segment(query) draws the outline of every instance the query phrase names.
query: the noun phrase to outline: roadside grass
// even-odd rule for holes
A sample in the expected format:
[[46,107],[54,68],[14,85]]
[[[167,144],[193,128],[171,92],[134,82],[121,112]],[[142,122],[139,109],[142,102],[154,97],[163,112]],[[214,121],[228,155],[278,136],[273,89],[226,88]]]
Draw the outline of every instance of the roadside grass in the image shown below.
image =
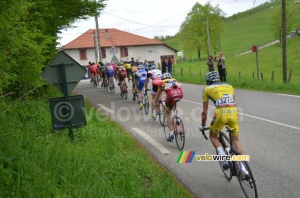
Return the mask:
[[[231,83],[236,88],[265,91],[275,92],[300,95],[300,88],[299,84],[300,80],[300,67],[299,60],[300,56],[299,51],[300,41],[300,37],[295,37],[297,38],[287,40],[287,78],[289,78],[290,70],[292,73],[290,83],[283,84],[282,63],[282,50],[280,46],[276,45],[265,48],[259,50],[258,54],[259,72],[259,76],[260,80],[257,79],[256,53],[252,53],[239,56],[228,57],[224,54],[226,58],[227,74],[227,82]],[[206,61],[195,61],[193,62],[181,62],[174,65],[174,77],[178,80],[182,82],[198,84],[205,84],[204,76],[208,71]],[[274,78],[272,82],[272,72],[274,72]],[[217,72],[217,67],[215,63],[215,69]],[[180,74],[182,69],[182,75]],[[262,75],[264,79],[261,79]],[[254,79],[253,76],[253,71],[254,73]]]
[[47,99],[39,100],[9,101],[0,98],[0,104],[6,108],[1,109],[0,119],[1,123],[0,128],[1,133],[0,146],[0,197],[193,197],[165,168],[160,165],[121,127],[97,112],[96,109],[86,104],[86,111],[91,112],[88,117],[88,124],[85,128],[74,129],[74,142],[70,141],[67,130],[53,131],[51,125],[50,113]]

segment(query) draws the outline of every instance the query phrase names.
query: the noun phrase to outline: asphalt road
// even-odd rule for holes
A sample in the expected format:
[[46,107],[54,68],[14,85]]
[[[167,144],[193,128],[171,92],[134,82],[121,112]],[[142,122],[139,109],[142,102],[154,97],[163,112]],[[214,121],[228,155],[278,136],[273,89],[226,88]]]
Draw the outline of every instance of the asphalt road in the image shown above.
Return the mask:
[[[240,140],[244,150],[244,154],[250,155],[250,166],[255,177],[258,190],[259,197],[274,198],[291,197],[300,197],[300,117],[300,96],[286,95],[253,91],[235,90],[236,98],[238,104],[240,125],[241,130],[240,135]],[[225,179],[217,162],[206,162],[194,160],[190,163],[176,163],[179,153],[175,142],[166,142],[163,130],[158,121],[154,121],[145,115],[144,111],[139,111],[137,103],[132,100],[131,92],[127,100],[120,97],[120,93],[117,86],[116,94],[112,94],[101,88],[95,88],[90,84],[89,80],[82,80],[73,91],[83,96],[97,109],[111,119],[117,122],[127,130],[139,142],[147,149],[155,159],[170,170],[178,179],[183,184],[197,197],[244,197],[241,189],[235,177],[229,182]],[[216,154],[210,141],[205,140],[198,130],[198,127],[201,122],[202,100],[201,96],[204,86],[197,85],[183,84],[184,98],[179,103],[181,117],[184,123],[186,134],[186,143],[184,151],[196,151],[196,155],[209,154]],[[214,108],[210,106],[207,125],[212,118]]]

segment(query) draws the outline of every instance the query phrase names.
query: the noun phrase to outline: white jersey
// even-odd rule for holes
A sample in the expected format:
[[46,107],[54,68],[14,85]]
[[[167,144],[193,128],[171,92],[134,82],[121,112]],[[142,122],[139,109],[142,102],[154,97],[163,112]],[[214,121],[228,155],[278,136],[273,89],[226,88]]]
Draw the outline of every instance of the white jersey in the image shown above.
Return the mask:
[[153,80],[161,80],[162,75],[161,70],[155,69],[151,70],[147,73],[150,73],[150,78]]

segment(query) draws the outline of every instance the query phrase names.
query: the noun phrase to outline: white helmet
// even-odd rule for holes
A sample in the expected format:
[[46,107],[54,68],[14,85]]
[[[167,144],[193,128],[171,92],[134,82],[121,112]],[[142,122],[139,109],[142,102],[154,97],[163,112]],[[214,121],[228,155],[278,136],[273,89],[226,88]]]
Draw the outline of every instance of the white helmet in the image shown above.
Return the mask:
[[205,76],[205,80],[208,82],[218,82],[219,80],[219,76],[217,72],[215,71],[210,71],[212,72],[208,72]]
[[173,76],[169,73],[165,73],[163,74],[162,75],[162,80],[164,80],[168,78],[171,79],[172,77]]
[[141,63],[139,66],[138,64],[138,70],[144,69],[144,67]]

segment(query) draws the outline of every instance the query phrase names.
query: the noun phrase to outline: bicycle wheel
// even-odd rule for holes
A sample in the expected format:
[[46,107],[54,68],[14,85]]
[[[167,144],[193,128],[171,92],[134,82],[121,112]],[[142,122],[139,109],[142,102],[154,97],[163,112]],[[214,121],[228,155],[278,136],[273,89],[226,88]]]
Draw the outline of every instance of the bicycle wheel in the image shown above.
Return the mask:
[[159,103],[159,119],[161,126],[164,126],[165,120],[165,113],[166,115],[164,107],[162,103]]
[[128,97],[128,93],[126,85],[125,87],[124,96],[126,100]]
[[147,95],[145,96],[144,97],[144,110],[146,114],[147,116],[149,112],[149,99]]
[[105,86],[107,92],[108,90],[109,84],[107,78],[105,82],[106,82]]
[[[230,147],[230,139],[222,132],[220,132],[219,135],[219,140],[221,143],[224,150],[224,152],[226,147]],[[221,161],[219,161],[220,166],[222,171],[224,174],[224,175],[227,180],[231,180],[232,178],[232,171],[233,171],[232,169],[233,165],[232,167],[232,162],[230,161],[228,161],[229,166],[228,170],[224,170],[222,166]],[[216,153],[218,154],[217,150]]]
[[162,114],[162,118],[163,122],[162,125],[164,130],[164,134],[166,139],[167,140],[169,136],[169,131],[166,120],[166,114],[164,114],[166,113]]
[[114,82],[112,79],[111,86],[111,93],[115,94],[113,93],[115,93],[115,89]]
[[93,81],[93,86],[96,87],[97,87],[97,83],[98,85],[96,78],[94,76]]
[[249,175],[245,177],[246,176],[241,177],[239,173],[237,177],[238,179],[238,180],[244,194],[247,198],[251,198],[253,197],[257,198],[258,197],[256,185],[255,180],[253,176],[252,172],[247,161],[241,161],[246,169],[248,171]]
[[185,135],[184,126],[182,121],[180,117],[176,116],[173,121],[174,131],[175,140],[178,148],[180,151],[183,150],[185,143]]

